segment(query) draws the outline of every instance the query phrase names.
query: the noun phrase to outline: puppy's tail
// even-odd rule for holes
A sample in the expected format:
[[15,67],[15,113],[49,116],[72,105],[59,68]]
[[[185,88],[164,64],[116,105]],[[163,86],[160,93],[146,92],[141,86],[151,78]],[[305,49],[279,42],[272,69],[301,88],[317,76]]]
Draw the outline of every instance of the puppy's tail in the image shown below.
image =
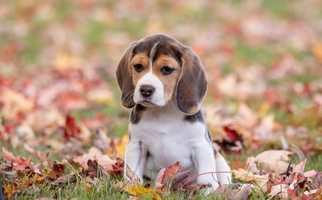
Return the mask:
[[231,184],[232,182],[232,176],[230,172],[231,170],[229,166],[223,156],[218,152],[217,152],[215,156],[216,164],[216,171],[221,172],[229,172],[227,173],[218,173],[217,175],[218,181],[221,185],[226,184]]

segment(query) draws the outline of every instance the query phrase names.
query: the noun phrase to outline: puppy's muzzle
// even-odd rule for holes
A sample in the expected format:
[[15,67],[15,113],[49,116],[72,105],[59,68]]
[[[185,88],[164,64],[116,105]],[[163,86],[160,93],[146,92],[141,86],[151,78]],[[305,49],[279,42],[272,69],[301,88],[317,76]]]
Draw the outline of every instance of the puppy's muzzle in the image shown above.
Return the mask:
[[140,92],[143,97],[149,97],[154,93],[155,89],[155,88],[149,85],[142,85],[140,88]]

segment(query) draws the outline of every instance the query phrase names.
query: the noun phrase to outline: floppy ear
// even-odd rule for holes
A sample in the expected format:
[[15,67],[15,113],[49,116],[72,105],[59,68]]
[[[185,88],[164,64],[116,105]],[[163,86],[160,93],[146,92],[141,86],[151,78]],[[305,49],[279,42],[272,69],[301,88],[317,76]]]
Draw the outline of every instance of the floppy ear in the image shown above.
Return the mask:
[[181,59],[182,63],[181,79],[180,77],[177,87],[177,91],[176,95],[178,108],[184,113],[188,115],[192,115],[198,112],[205,97],[207,89],[207,81],[204,69],[198,56],[194,53],[192,49],[188,47],[184,47],[183,54]]
[[132,75],[131,71],[130,60],[132,56],[132,51],[138,42],[133,42],[128,48],[127,50],[120,61],[117,68],[116,73],[118,83],[121,90],[121,103],[124,107],[129,108],[130,108],[134,107],[135,103],[133,100],[133,93],[135,88],[133,84]]

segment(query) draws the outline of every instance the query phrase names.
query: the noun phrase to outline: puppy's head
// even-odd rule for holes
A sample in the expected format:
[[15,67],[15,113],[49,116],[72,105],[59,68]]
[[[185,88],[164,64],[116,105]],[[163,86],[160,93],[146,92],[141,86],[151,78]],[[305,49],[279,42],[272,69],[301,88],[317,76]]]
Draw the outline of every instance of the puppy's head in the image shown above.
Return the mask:
[[157,34],[144,38],[137,42],[132,43],[128,48],[118,65],[116,73],[118,82],[122,93],[121,102],[124,107],[131,108],[136,104],[140,104],[146,107],[165,106],[174,96],[179,110],[188,115],[192,115],[199,111],[202,102],[205,96],[207,88],[207,82],[204,70],[198,56],[194,53],[192,49],[183,45],[171,37],[161,34]]

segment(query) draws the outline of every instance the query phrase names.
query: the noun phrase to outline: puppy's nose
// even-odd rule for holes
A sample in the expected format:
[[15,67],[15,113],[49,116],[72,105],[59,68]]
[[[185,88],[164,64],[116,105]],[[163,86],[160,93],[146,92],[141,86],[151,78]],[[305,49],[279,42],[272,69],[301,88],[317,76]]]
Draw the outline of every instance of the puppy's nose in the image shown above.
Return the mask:
[[155,89],[155,88],[149,85],[142,85],[140,88],[140,92],[142,96],[147,97],[148,97],[152,95]]

